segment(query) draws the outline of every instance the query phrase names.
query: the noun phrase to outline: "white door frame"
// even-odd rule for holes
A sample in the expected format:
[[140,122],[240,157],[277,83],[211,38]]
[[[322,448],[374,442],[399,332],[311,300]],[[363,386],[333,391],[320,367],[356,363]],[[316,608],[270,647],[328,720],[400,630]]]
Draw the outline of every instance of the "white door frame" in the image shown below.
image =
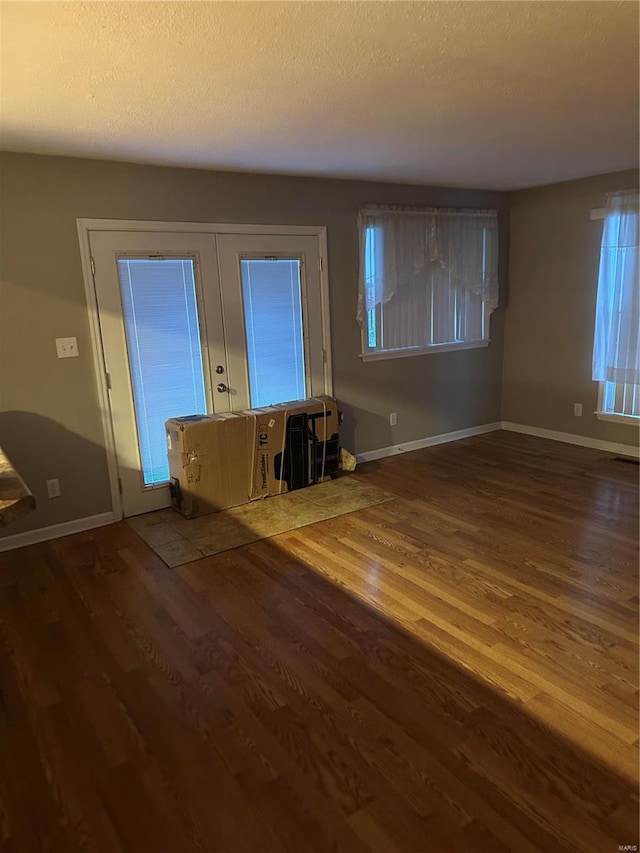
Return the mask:
[[321,297],[323,340],[325,356],[324,367],[325,394],[333,396],[331,349],[326,226],[304,226],[210,223],[78,218],[77,223],[95,375],[109,475],[112,509],[116,521],[124,518],[119,484],[115,438],[113,428],[107,375],[105,363],[90,247],[90,233],[97,231],[161,231],[210,233],[213,237],[218,234],[304,235],[317,237],[320,266],[319,270]]

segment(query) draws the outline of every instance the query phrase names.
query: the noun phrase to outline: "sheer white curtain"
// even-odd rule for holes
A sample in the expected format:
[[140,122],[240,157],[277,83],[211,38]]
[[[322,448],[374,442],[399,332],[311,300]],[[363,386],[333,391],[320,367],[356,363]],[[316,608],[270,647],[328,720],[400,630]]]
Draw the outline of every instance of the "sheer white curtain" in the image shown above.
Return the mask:
[[403,289],[417,287],[421,282],[431,287],[445,275],[451,286],[485,303],[489,314],[498,304],[498,219],[496,210],[459,210],[368,206],[360,209],[358,219],[360,242],[360,281],[357,320],[363,326],[366,322],[367,312],[388,302]]
[[640,261],[639,238],[639,195],[637,191],[612,194],[608,199],[601,246],[596,313],[592,376],[594,380],[640,385],[640,302],[639,283]]

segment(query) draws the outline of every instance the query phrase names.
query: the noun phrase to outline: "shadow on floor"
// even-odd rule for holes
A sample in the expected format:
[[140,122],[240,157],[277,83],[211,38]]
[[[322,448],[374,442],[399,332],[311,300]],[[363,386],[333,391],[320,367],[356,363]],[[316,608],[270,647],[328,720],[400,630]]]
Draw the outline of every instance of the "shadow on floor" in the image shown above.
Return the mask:
[[[437,650],[430,642],[428,612],[420,622],[420,637],[362,601],[361,591],[377,584],[377,564],[341,555],[359,583],[329,581],[320,556],[303,560],[286,540],[266,540],[170,570],[125,522],[0,556],[0,591],[3,772],[0,787],[5,817],[3,838],[13,850],[189,850],[258,851],[481,851],[603,851],[638,842],[636,784],[540,722],[528,709]],[[299,532],[307,542],[339,520],[323,522]]]

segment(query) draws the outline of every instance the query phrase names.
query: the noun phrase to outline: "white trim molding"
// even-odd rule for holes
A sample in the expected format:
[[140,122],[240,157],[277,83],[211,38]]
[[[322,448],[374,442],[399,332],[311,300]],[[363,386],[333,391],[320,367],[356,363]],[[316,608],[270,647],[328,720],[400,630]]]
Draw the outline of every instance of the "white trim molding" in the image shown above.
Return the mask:
[[506,421],[487,424],[424,438],[357,454],[356,459],[359,464],[428,447],[451,442],[503,429],[505,430],[585,447],[632,458],[640,458],[640,449],[634,446],[540,428]]
[[525,434],[585,447],[634,458],[640,458],[640,447],[598,439],[541,428],[505,421],[501,425],[504,430]]
[[356,459],[359,463],[371,461],[420,449],[479,435],[498,430],[502,428],[502,422],[495,422],[465,429],[432,436],[366,452],[356,455]]
[[594,414],[598,420],[619,423],[621,423],[638,428],[640,425],[640,417],[636,415],[628,415],[596,411]]
[[113,512],[107,512],[29,531],[0,538],[0,552],[4,552],[82,532],[111,524],[117,520]]
[[77,223],[79,231],[128,231],[161,232],[213,233],[226,234],[254,234],[316,236],[326,233],[326,226],[314,225],[298,226],[294,225],[252,224],[238,224],[228,223],[150,220],[130,220],[78,218]]
[[97,221],[78,219],[77,224],[86,300],[95,380],[99,403],[103,434],[103,443],[106,451],[112,510],[115,520],[120,520],[123,516],[119,484],[119,477],[106,368],[104,357],[97,299],[94,283],[90,241],[90,224]]
[[[358,356],[365,362],[385,360],[440,353],[485,348],[489,346],[491,342],[490,338],[482,341],[477,341],[457,343],[453,342],[444,344],[435,344],[424,347],[410,347],[399,349],[393,349],[363,352]],[[363,331],[362,336],[363,348],[365,344]]]

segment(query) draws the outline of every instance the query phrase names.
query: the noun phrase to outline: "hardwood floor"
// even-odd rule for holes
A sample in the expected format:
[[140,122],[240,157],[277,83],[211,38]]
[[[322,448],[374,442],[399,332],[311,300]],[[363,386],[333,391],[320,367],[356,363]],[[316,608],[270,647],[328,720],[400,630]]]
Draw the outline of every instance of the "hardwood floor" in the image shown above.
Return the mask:
[[170,570],[125,523],[0,555],[0,837],[2,850],[180,852],[343,851],[611,851],[638,843],[638,468],[592,450],[501,432],[367,464],[355,476],[397,494],[397,500]]

